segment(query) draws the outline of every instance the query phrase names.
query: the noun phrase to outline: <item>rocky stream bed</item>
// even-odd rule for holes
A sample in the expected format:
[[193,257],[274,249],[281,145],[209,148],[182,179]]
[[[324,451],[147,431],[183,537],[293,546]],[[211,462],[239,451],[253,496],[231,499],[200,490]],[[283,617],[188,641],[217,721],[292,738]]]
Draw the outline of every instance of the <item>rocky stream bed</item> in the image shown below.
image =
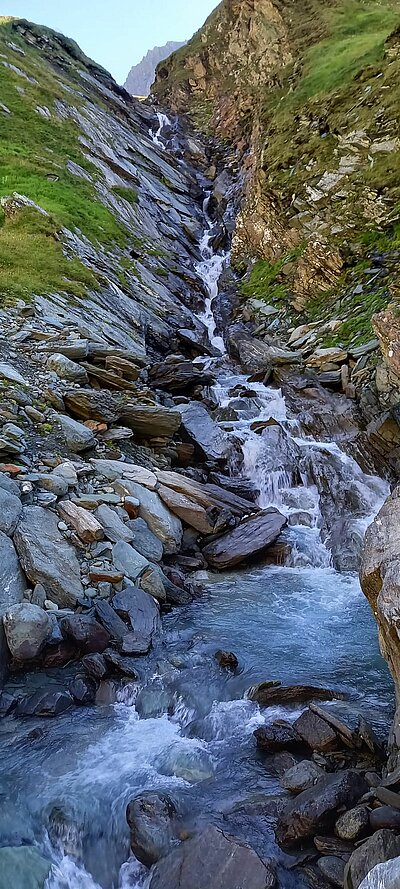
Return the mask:
[[168,197],[155,193],[146,210],[146,224],[172,242],[171,266],[182,264],[173,299],[164,291],[163,318],[143,296],[151,346],[147,353],[137,331],[127,344],[124,330],[136,329],[131,307],[114,285],[104,314],[100,299],[79,311],[41,299],[37,308],[21,306],[2,313],[0,527],[1,608],[3,613],[1,723],[0,887],[18,889],[269,889],[379,888],[379,877],[363,882],[373,865],[400,855],[398,778],[384,777],[385,741],[393,710],[392,682],[378,650],[375,622],[358,584],[357,572],[364,531],[388,494],[388,484],[376,476],[352,400],[322,387],[311,367],[304,372],[299,353],[283,344],[259,342],[246,327],[228,322],[233,283],[229,271],[229,240],[239,184],[234,159],[228,159],[223,200],[217,195],[222,183],[203,146],[161,114],[145,107],[141,113],[153,136],[144,151],[173,181]]

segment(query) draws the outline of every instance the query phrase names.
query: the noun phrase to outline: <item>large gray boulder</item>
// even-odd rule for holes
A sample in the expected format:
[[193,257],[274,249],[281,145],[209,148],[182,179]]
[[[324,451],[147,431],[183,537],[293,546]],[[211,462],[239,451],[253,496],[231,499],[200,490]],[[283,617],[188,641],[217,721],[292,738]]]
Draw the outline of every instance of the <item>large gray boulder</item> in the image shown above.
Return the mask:
[[0,889],[44,889],[46,881],[49,875],[51,867],[51,862],[43,857],[35,847],[31,846],[20,846],[16,847],[6,847],[0,848]]
[[203,554],[210,566],[221,570],[228,569],[247,559],[253,558],[267,549],[279,536],[286,524],[286,518],[276,510],[271,510],[252,517],[242,522],[239,526],[218,538],[206,546],[203,550]]
[[3,618],[4,629],[9,650],[14,660],[18,662],[30,661],[38,657],[52,633],[53,623],[48,613],[38,606],[27,602],[12,606],[5,614]]
[[127,588],[116,594],[113,599],[112,604],[114,609],[121,618],[128,619],[133,630],[137,633],[143,636],[152,638],[159,632],[160,626],[160,611],[159,606],[149,594],[143,590],[130,584]]
[[147,524],[141,517],[129,521],[129,527],[132,532],[133,538],[132,542],[135,549],[151,562],[157,562],[161,560],[163,555],[163,545],[161,541],[150,529]]
[[122,540],[113,545],[113,562],[118,571],[123,572],[126,577],[133,581],[137,580],[149,566],[148,560],[138,552],[128,543]]
[[276,883],[275,873],[271,865],[262,860],[252,848],[237,839],[226,834],[214,826],[210,827],[183,843],[155,865],[149,889],[245,889],[272,889]]
[[58,528],[56,515],[42,507],[30,506],[24,509],[22,518],[15,533],[14,541],[23,568],[27,576],[34,584],[39,582],[43,585],[50,599],[61,607],[75,606],[76,602],[83,594],[83,589],[80,577],[80,566],[73,546],[65,540]]
[[78,453],[94,447],[97,442],[93,433],[88,427],[66,415],[59,414],[54,417],[60,425],[64,437],[69,450],[74,453]]
[[53,371],[62,379],[86,385],[88,382],[88,376],[86,370],[79,364],[73,361],[69,358],[60,353],[55,353],[47,359],[47,368]]
[[171,554],[177,552],[180,548],[183,532],[182,524],[178,517],[172,514],[162,501],[156,492],[149,490],[143,486],[133,481],[124,479],[122,483],[115,483],[115,489],[120,493],[128,493],[139,501],[139,515],[147,524],[150,529],[159,539],[162,543],[166,554]]
[[180,405],[180,409],[182,420],[182,430],[186,437],[195,447],[202,458],[206,460],[219,461],[224,460],[228,457],[230,449],[230,445],[228,440],[218,425],[212,418],[203,404],[199,402],[193,401],[187,404]]
[[0,531],[8,535],[12,535],[16,527],[17,523],[22,511],[22,503],[18,496],[0,487]]
[[278,842],[284,846],[290,845],[329,829],[333,826],[336,814],[340,807],[350,808],[369,790],[368,785],[364,778],[356,770],[348,770],[324,776],[316,786],[301,793],[287,805],[278,820],[276,831]]
[[15,548],[11,539],[4,533],[0,531],[0,689],[3,683],[9,654],[4,632],[2,619],[5,612],[12,606],[22,601],[27,584],[25,577],[21,568]]
[[387,862],[375,865],[360,885],[358,889],[387,889],[397,889],[400,885],[400,857],[397,857]]

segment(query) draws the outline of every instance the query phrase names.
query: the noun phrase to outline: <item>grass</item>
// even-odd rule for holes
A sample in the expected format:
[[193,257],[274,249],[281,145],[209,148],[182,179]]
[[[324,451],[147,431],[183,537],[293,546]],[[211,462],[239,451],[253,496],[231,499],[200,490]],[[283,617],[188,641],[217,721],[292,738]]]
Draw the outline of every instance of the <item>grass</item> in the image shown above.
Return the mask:
[[[23,211],[19,220],[3,219],[0,229],[0,292],[3,302],[18,297],[28,299],[35,294],[60,289],[75,295],[82,295],[86,287],[98,286],[96,278],[78,261],[65,258],[57,234],[64,228],[83,234],[94,244],[126,246],[128,239],[128,232],[99,198],[95,188],[98,171],[85,156],[79,141],[80,131],[74,120],[61,118],[56,112],[56,101],[66,102],[66,94],[60,84],[60,75],[35,47],[28,45],[14,28],[13,22],[2,18],[0,22],[0,53],[36,82],[30,82],[2,64],[0,55],[1,101],[10,110],[11,114],[0,114],[0,197],[8,197],[15,192],[26,196],[50,214],[46,221],[37,212],[33,215]],[[78,164],[92,178],[92,182],[71,173],[66,166],[68,160]],[[130,188],[120,188],[120,196],[136,204],[137,194]],[[16,54],[6,45],[9,40],[23,48],[25,55]],[[70,76],[77,78],[77,89],[82,90],[78,70],[72,69]],[[78,108],[84,101],[77,92],[72,101]],[[48,108],[51,117],[43,116],[37,111],[37,107]],[[86,58],[76,50],[77,67]]]
[[18,299],[29,300],[33,293],[38,295],[52,292],[63,291],[78,297],[84,296],[88,288],[97,289],[99,285],[94,275],[77,259],[70,259],[65,256],[51,217],[45,217],[33,209],[25,208],[13,216],[0,218],[0,304],[9,304]]
[[241,292],[242,296],[256,298],[264,300],[267,304],[271,303],[275,305],[286,301],[289,294],[289,289],[287,284],[282,281],[281,273],[283,268],[288,264],[294,262],[302,253],[305,247],[299,246],[272,263],[262,260],[255,262],[251,270],[249,278],[241,286]]

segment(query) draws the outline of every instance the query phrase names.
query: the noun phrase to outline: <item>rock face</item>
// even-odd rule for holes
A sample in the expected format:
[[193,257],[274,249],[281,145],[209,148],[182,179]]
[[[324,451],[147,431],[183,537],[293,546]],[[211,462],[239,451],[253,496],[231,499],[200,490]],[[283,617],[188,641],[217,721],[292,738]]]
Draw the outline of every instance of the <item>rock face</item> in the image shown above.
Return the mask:
[[289,803],[278,820],[276,833],[278,841],[285,846],[289,846],[299,841],[329,828],[335,820],[335,814],[342,805],[349,807],[355,803],[368,789],[367,783],[357,771],[348,770],[327,776],[321,779],[316,786],[302,793]]
[[40,507],[31,506],[25,508],[14,537],[15,545],[23,568],[26,574],[33,583],[42,583],[50,599],[62,607],[75,605],[78,598],[83,595],[83,589],[80,578],[80,567],[73,547],[64,538],[58,529],[56,516],[48,511]]
[[206,830],[183,843],[156,865],[150,883],[150,889],[193,889],[193,885],[198,889],[244,889],[271,889],[275,884],[275,875],[271,867],[263,862],[251,848],[214,827],[208,827]]
[[141,61],[131,68],[124,85],[128,92],[135,96],[145,97],[149,94],[151,86],[154,80],[156,67],[162,61],[186,43],[182,42],[169,41],[162,47],[155,47],[147,52]]
[[[360,570],[360,583],[378,623],[379,639],[382,652],[387,661],[395,682],[397,705],[398,709],[400,704],[400,642],[397,630],[400,589],[400,490],[398,486],[386,501],[375,519],[366,531]],[[391,737],[392,753],[392,767],[396,766],[400,744],[399,721],[397,708]]]
[[264,513],[241,523],[236,529],[224,535],[203,548],[203,554],[210,566],[223,570],[232,567],[266,550],[279,536],[286,523],[286,519],[277,510]]

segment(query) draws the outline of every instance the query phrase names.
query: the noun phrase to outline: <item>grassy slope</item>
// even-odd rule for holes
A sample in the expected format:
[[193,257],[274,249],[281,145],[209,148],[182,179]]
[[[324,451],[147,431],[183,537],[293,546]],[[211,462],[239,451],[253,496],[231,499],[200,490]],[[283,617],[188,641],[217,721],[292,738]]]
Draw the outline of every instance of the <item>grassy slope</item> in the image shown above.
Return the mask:
[[[0,197],[7,197],[16,192],[26,196],[48,212],[49,217],[43,217],[29,209],[19,212],[17,217],[9,217],[0,210],[0,303],[11,302],[16,298],[29,299],[32,295],[61,290],[81,296],[88,286],[98,286],[95,277],[76,259],[67,259],[57,233],[64,227],[73,231],[77,229],[95,243],[124,242],[124,232],[113,215],[97,198],[94,187],[90,182],[69,173],[66,165],[68,160],[75,162],[90,175],[96,175],[96,170],[85,158],[79,143],[79,129],[72,120],[61,119],[55,112],[55,100],[66,102],[69,97],[60,84],[61,78],[34,46],[29,46],[13,28],[12,21],[2,18],[0,22],[0,66],[1,82],[0,101],[9,109],[10,114],[0,112]],[[30,79],[1,64],[6,61],[24,72]],[[37,107],[49,109],[51,117],[44,117],[37,111]],[[24,56],[8,46],[11,42],[22,49]],[[76,106],[80,101],[75,95],[73,101]]]

